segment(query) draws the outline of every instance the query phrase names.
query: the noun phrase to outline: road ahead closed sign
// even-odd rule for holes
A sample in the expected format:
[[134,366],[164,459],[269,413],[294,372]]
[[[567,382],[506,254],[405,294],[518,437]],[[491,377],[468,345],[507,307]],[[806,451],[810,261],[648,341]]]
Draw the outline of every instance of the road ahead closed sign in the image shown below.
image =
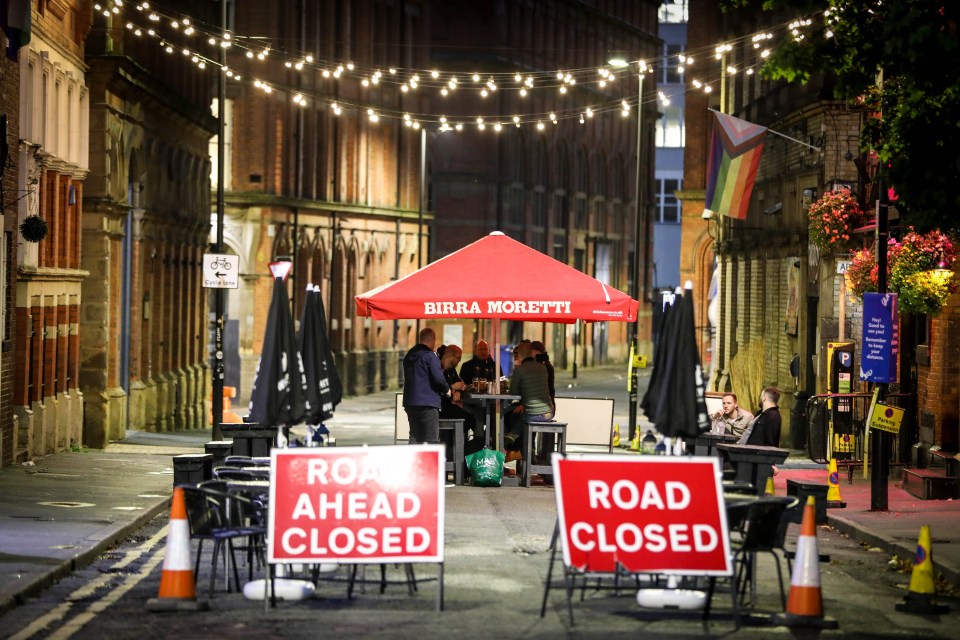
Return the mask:
[[720,483],[721,473],[717,458],[696,458],[632,457],[621,460],[610,456],[571,455],[563,459],[554,458],[557,503],[564,559],[566,566],[594,572],[615,572],[618,563],[628,571],[686,575],[727,575],[731,574],[729,539]]
[[271,563],[336,561],[354,563],[409,562],[443,562],[444,479],[443,450],[440,446],[402,446],[363,448],[315,448],[272,450],[268,558]]

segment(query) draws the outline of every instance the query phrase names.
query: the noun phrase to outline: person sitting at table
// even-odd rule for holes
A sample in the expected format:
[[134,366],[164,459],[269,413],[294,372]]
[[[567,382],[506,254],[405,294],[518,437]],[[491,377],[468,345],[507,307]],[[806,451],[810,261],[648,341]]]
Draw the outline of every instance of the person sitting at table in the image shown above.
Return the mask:
[[518,344],[514,352],[520,363],[511,376],[510,390],[512,394],[520,396],[519,400],[507,416],[507,432],[504,437],[505,449],[522,449],[522,440],[527,422],[538,422],[549,421],[553,414],[549,391],[547,370],[545,366],[534,359],[530,341],[525,341]]
[[497,373],[497,365],[490,353],[489,345],[486,341],[481,339],[476,342],[472,358],[466,362],[462,364],[459,375],[462,380],[466,382],[469,386],[474,380],[481,379],[491,382],[496,382],[498,378]]
[[780,393],[776,387],[767,387],[762,391],[760,396],[761,410],[741,436],[737,444],[743,444],[759,446],[780,447],[781,425],[782,421],[778,405]]
[[553,366],[549,359],[549,356],[542,341],[534,341],[530,343],[531,348],[535,361],[542,364],[546,367],[548,375],[548,388],[551,401],[551,409],[553,414],[556,415],[556,406],[555,375],[555,371]]
[[736,393],[725,393],[722,397],[722,410],[711,416],[711,433],[719,435],[734,435],[739,439],[753,419],[753,414],[739,407]]
[[[451,390],[451,395],[441,397],[440,419],[462,419],[464,434],[464,455],[475,453],[484,447],[485,441],[485,432],[483,428],[477,426],[477,422],[474,416],[463,408],[461,397],[466,385],[457,373],[456,368],[462,357],[462,349],[456,345],[443,345],[438,350],[443,374]],[[472,431],[473,437],[468,437]]]

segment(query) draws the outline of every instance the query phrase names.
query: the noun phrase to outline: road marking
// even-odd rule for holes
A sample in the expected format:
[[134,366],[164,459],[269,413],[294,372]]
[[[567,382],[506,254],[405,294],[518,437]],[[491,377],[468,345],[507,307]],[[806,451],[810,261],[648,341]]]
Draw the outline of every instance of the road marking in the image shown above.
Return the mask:
[[[91,597],[99,589],[114,579],[117,575],[110,573],[104,573],[75,590],[59,605],[34,621],[8,640],[26,640],[46,630],[49,626],[62,620],[68,615],[75,602]],[[153,536],[137,547],[126,552],[123,557],[111,566],[111,570],[122,570],[151,550],[166,537],[168,529],[167,524]],[[117,589],[124,588],[123,594],[149,574],[158,563],[156,554],[148,563],[152,563],[149,569],[145,566],[141,572],[128,577]],[[48,636],[68,638],[90,619],[86,619],[81,625],[74,628],[65,636]],[[138,579],[127,587],[125,583],[135,576]],[[68,627],[66,625],[54,633],[59,633]],[[115,602],[117,598],[113,598],[109,604]],[[101,601],[112,594],[108,593]],[[88,611],[97,603],[93,603]],[[164,546],[160,551],[166,551]],[[163,554],[159,554],[161,561]]]

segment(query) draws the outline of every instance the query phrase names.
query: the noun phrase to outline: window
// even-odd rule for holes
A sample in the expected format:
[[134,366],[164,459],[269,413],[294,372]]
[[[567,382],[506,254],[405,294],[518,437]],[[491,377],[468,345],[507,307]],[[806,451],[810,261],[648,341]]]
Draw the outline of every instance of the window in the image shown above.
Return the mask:
[[681,188],[682,181],[678,179],[657,179],[656,186],[657,222],[675,224],[681,222],[681,203],[674,193]]
[[683,118],[683,108],[674,106],[668,106],[663,108],[663,116],[657,120],[656,125],[655,138],[657,147],[683,147],[685,142],[685,134]]
[[679,61],[678,56],[683,51],[681,44],[670,44],[664,43],[662,50],[662,56],[659,62],[658,75],[658,84],[677,84],[682,82],[682,76],[678,70]]
[[658,12],[658,21],[665,23],[684,23],[688,21],[688,4],[687,0],[664,0],[662,3]]

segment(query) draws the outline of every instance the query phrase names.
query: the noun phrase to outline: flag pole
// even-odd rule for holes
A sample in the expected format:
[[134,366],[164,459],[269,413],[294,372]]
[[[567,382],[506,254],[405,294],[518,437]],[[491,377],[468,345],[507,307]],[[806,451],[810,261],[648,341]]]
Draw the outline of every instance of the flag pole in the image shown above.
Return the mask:
[[[798,139],[792,137],[782,133],[768,127],[766,132],[771,133],[796,143],[810,148],[819,151],[821,148]],[[724,113],[722,112],[711,108],[707,108],[708,111],[716,113]]]

